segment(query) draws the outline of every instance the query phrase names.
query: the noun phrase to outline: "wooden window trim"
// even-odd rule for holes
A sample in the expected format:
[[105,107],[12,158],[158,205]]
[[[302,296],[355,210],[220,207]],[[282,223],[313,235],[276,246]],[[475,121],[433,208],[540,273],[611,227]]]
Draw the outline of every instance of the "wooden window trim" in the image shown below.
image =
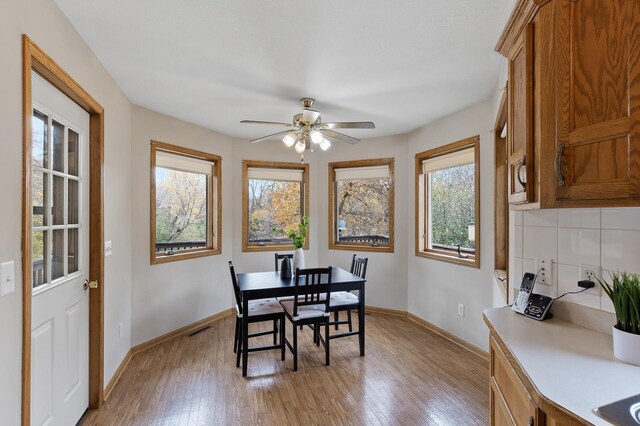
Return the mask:
[[[480,137],[478,135],[422,152],[415,155],[415,256],[432,259],[475,268],[480,268],[481,229],[480,208],[480,152],[479,145]],[[420,181],[422,173],[422,162],[427,159],[473,147],[475,169],[474,174],[475,188],[475,239],[476,251],[474,256],[467,259],[454,256],[447,251],[428,249],[427,233],[426,213],[428,210],[428,197],[426,184],[424,190],[422,207],[420,204]],[[424,223],[421,224],[420,216],[421,208],[425,215]],[[424,232],[424,239],[421,234],[421,228]],[[424,240],[424,246],[420,246]]]
[[[328,207],[329,211],[328,218],[328,233],[329,249],[334,250],[394,253],[394,206],[395,194],[394,189],[395,185],[394,170],[394,158],[379,158],[377,159],[369,159],[328,163]],[[336,241],[336,224],[337,216],[335,210],[336,184],[335,175],[336,169],[346,168],[369,167],[372,166],[388,166],[390,171],[389,230],[389,243],[384,245],[374,246],[364,243],[348,243]]]
[[[284,251],[290,251],[294,250],[293,244],[268,244],[261,246],[250,244],[248,242],[248,211],[249,207],[248,192],[248,168],[284,169],[295,170],[302,170],[303,174],[302,194],[303,200],[301,200],[302,207],[301,216],[309,215],[309,164],[299,163],[262,161],[252,160],[242,160],[242,252],[249,252]],[[303,249],[308,250],[310,237],[308,229]]]
[[[222,250],[222,163],[222,157],[217,155],[158,141],[152,140],[150,153],[150,264],[152,265],[221,254]],[[157,152],[163,152],[211,162],[215,164],[213,172],[209,177],[208,194],[208,216],[207,239],[209,243],[206,248],[185,250],[172,255],[156,254],[156,184],[155,179],[156,157]],[[214,223],[214,208],[216,214]],[[213,182],[215,177],[217,184]],[[215,200],[216,206],[212,206]]]

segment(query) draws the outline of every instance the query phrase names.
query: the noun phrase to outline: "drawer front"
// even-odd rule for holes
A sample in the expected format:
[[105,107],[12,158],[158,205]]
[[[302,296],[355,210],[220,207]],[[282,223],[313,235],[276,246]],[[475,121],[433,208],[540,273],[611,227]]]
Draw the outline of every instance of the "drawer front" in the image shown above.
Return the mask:
[[[538,410],[535,404],[510,365],[506,357],[493,338],[492,336],[490,339],[490,359],[492,398],[495,394],[495,400],[502,398],[512,422],[516,425],[536,425],[537,414]],[[492,422],[494,418],[494,414],[492,412]],[[499,415],[496,412],[496,420]],[[500,404],[495,404],[496,408]]]

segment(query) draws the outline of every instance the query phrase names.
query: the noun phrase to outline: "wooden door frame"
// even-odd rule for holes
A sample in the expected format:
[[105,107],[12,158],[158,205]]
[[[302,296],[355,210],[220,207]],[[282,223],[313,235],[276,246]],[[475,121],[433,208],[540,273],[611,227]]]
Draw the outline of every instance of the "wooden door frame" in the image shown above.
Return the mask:
[[22,35],[23,57],[23,143],[22,268],[23,273],[22,364],[22,426],[30,425],[31,403],[31,357],[32,297],[32,220],[31,203],[32,129],[31,125],[32,109],[32,89],[31,72],[35,71],[76,103],[90,115],[89,144],[90,169],[89,174],[89,260],[89,279],[100,282],[98,288],[89,290],[89,407],[94,409],[100,407],[103,402],[104,358],[104,231],[103,173],[104,163],[104,109],[68,74],[27,36]]

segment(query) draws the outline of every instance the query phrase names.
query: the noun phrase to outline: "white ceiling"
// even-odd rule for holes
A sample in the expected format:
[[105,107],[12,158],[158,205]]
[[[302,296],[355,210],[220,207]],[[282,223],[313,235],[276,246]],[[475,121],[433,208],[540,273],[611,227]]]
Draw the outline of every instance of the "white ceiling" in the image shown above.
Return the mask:
[[256,137],[280,130],[276,128],[239,124],[240,119],[287,121],[301,109],[298,99],[305,96],[317,98],[314,108],[322,112],[323,121],[373,120],[377,130],[354,130],[345,132],[357,137],[383,136],[408,132],[490,96],[497,79],[499,59],[493,48],[508,16],[511,0],[324,0],[226,0],[55,0],[133,103],[235,137]]

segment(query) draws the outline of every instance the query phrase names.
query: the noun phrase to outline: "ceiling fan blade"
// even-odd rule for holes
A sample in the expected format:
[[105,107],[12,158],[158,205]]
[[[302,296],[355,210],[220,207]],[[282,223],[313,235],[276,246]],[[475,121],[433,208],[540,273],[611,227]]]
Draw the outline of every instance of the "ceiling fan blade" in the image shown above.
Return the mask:
[[278,138],[283,136],[290,132],[290,130],[287,130],[279,132],[270,135],[255,139],[251,140],[250,143],[257,143],[262,142],[268,140],[277,140]]
[[288,127],[292,127],[294,126],[290,123],[278,122],[267,121],[249,120],[243,120],[239,122],[241,123],[248,124],[256,124],[271,125],[284,126]]
[[321,114],[317,111],[308,109],[304,109],[302,113],[302,118],[305,123],[310,123],[312,124],[316,122],[316,121],[320,115]]
[[361,140],[341,133],[326,129],[320,131],[327,139],[336,141],[335,140],[352,144],[357,144]]
[[329,122],[327,123],[323,123],[323,127],[330,129],[375,129],[375,124],[372,122]]

